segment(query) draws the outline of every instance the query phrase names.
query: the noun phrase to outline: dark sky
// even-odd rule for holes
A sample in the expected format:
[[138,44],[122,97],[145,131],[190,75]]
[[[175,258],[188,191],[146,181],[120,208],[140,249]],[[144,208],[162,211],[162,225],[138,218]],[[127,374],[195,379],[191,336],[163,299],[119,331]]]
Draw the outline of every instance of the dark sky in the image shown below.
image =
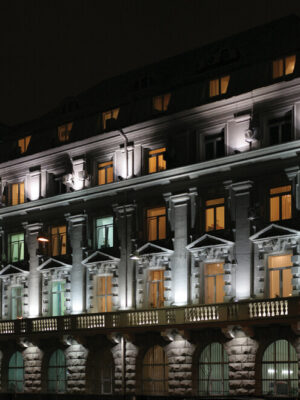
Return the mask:
[[55,107],[66,97],[74,95],[96,84],[104,79],[177,54],[292,13],[300,16],[300,0],[151,0],[10,0],[0,2],[0,38],[1,48],[0,77],[1,81],[0,100],[0,121],[10,125],[32,119]]

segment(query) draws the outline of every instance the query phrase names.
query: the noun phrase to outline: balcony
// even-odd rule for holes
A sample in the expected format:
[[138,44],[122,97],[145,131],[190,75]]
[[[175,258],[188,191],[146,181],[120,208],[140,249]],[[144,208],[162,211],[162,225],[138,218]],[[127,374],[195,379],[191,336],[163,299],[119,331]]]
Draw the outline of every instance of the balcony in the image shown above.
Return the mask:
[[132,310],[106,313],[71,315],[28,319],[22,319],[0,322],[0,336],[12,335],[47,334],[52,333],[61,334],[85,332],[93,330],[98,333],[113,331],[140,330],[144,328],[150,328],[185,327],[190,329],[211,326],[224,326],[224,323],[246,325],[259,325],[274,322],[279,319],[283,323],[297,322],[300,312],[300,297],[291,297],[287,298],[240,301],[236,303],[225,303],[209,305],[190,306],[144,310]]

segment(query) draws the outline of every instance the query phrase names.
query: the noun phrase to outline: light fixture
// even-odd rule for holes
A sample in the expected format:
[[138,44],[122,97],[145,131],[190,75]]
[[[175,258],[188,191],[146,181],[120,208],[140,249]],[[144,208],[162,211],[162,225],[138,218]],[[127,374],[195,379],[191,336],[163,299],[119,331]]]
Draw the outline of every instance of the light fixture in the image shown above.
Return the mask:
[[134,251],[134,252],[130,254],[130,259],[133,260],[140,260],[140,256],[137,250]]
[[43,231],[40,231],[37,237],[37,241],[43,243],[48,243],[49,241],[49,239],[47,233]]

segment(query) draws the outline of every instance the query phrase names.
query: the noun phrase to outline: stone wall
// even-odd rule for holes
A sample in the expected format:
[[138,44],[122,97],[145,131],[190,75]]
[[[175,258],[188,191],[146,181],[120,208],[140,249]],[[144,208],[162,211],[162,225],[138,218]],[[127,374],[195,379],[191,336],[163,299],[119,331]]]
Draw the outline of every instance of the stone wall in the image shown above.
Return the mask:
[[86,382],[86,370],[88,351],[82,345],[77,343],[74,341],[65,351],[67,370],[67,388],[68,392],[85,392]]
[[42,387],[42,363],[43,353],[41,349],[37,346],[31,345],[24,350],[22,354],[24,361],[24,391],[30,393],[40,392]]

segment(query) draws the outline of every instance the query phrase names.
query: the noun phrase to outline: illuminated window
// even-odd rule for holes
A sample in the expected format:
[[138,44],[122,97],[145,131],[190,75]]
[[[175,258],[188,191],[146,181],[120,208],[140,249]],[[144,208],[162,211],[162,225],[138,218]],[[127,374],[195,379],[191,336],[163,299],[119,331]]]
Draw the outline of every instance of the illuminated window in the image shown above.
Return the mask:
[[268,256],[269,283],[269,298],[284,297],[288,297],[292,295],[292,289],[293,291],[292,282],[292,273],[291,268],[293,264],[291,260],[291,253],[286,255],[274,256]]
[[66,253],[66,249],[67,235],[66,226],[65,225],[61,226],[51,227],[51,255],[54,256],[58,256],[65,255]]
[[18,145],[20,149],[20,153],[22,154],[26,152],[28,148],[31,138],[31,136],[27,136],[18,140]]
[[24,260],[24,233],[17,233],[13,234],[9,234],[8,237],[8,256],[9,262],[16,262]]
[[292,55],[287,57],[278,59],[273,61],[273,79],[276,79],[293,73],[294,71],[296,60],[296,55]]
[[65,306],[65,282],[58,281],[54,281],[52,282],[51,295],[51,315],[54,316],[59,316],[64,315],[66,307]]
[[10,185],[9,189],[9,193],[8,204],[11,205],[15,205],[24,203],[25,197],[25,191],[24,182],[18,182],[20,183],[15,183]]
[[204,275],[205,283],[205,304],[209,304],[220,303],[224,301],[225,292],[224,291],[224,274],[223,263],[214,263],[212,264],[205,264],[205,277]]
[[112,276],[110,275],[108,276],[96,276],[94,281],[95,283],[95,308],[96,312],[108,312],[112,311],[112,300],[113,296],[112,291]]
[[227,93],[230,77],[229,75],[223,77],[214,79],[215,80],[210,80],[209,91],[209,97],[213,97],[217,96],[221,94],[225,94]]
[[105,248],[109,247],[113,247],[113,217],[104,217],[102,218],[98,218],[96,221],[96,241],[97,249]]
[[150,348],[146,353],[143,359],[142,366],[142,390],[143,394],[152,395],[163,395],[168,393],[168,360],[167,356],[165,352],[161,346],[156,345]]
[[160,207],[158,208],[148,209],[147,212],[147,236],[149,241],[161,240],[166,238],[166,208],[164,207]]
[[24,361],[21,352],[18,351],[13,354],[9,360],[8,367],[8,391],[11,392],[17,393],[19,392],[23,392],[24,384]]
[[164,159],[164,155],[166,151],[166,148],[160,148],[153,150],[149,151],[148,166],[148,172],[151,173],[159,172],[165,170],[166,170],[166,162]]
[[291,114],[287,113],[284,117],[273,119],[268,122],[269,134],[269,143],[270,145],[274,145],[288,142],[292,140],[292,127]]
[[65,142],[69,140],[70,138],[70,134],[72,130],[73,126],[73,122],[68,122],[70,123],[67,123],[58,127],[58,138],[60,142]]
[[108,128],[108,121],[115,120],[119,119],[118,118],[120,108],[116,108],[102,113],[102,126],[104,130]]
[[60,393],[66,391],[67,381],[67,374],[66,359],[64,353],[61,349],[57,349],[50,357],[48,367],[48,391],[54,393]]
[[22,311],[23,295],[21,286],[12,286],[11,289],[11,315],[11,319],[14,319],[21,318],[23,314]]
[[148,286],[149,300],[149,306],[153,308],[159,308],[164,306],[164,270],[149,270]]
[[111,183],[113,182],[113,161],[108,161],[110,162],[106,162],[98,164],[98,185],[101,185]]
[[270,222],[284,220],[292,218],[292,204],[291,185],[286,185],[288,186],[283,186],[275,188],[270,189]]
[[205,230],[208,231],[220,230],[225,229],[225,213],[224,198],[217,198],[219,199],[207,200],[206,203],[205,217],[206,221]]
[[223,157],[225,154],[224,137],[224,133],[220,133],[222,134],[215,135],[211,135],[205,136],[205,160],[209,160],[214,159],[221,157]]
[[159,112],[163,112],[167,111],[171,97],[171,94],[169,93],[167,94],[165,94],[153,97],[153,110]]
[[278,340],[270,344],[266,349],[263,355],[262,362],[262,391],[263,395],[268,395],[281,397],[290,396],[294,398],[298,397],[298,362],[296,350],[287,340],[281,339],[283,340]]
[[229,395],[229,363],[228,356],[226,352],[221,344],[216,342],[209,345],[205,347],[200,356],[199,361],[199,394],[203,396],[204,395],[214,395],[212,396]]

